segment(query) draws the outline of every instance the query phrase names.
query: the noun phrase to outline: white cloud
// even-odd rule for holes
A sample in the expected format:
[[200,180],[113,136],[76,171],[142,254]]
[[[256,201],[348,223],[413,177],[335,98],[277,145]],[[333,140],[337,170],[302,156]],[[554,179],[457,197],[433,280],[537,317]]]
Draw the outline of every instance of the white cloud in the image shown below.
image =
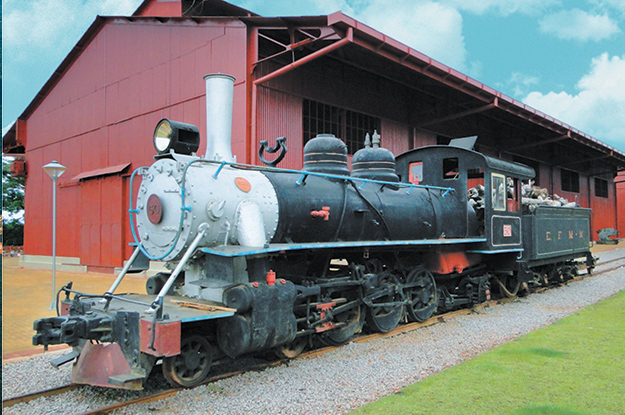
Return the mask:
[[532,15],[539,13],[549,7],[555,5],[560,4],[560,0],[444,0],[442,1],[461,10],[463,10],[478,14],[483,14],[487,12],[495,12],[505,16],[516,13],[520,13]]
[[7,125],[8,126],[2,127],[2,137],[4,137],[8,132],[14,124],[16,122],[12,122]]
[[456,8],[428,0],[415,1],[411,0],[396,0],[390,8],[388,3],[380,1],[373,1],[365,8],[358,11],[353,17],[391,37],[445,64],[460,70],[465,70],[467,54],[462,33],[462,17]]
[[526,96],[523,102],[597,138],[620,149],[625,151],[625,90],[625,55],[609,57],[606,52],[592,60],[590,71],[580,79],[576,86],[579,91],[576,95],[563,92],[550,92],[546,94],[539,92],[532,92]]
[[141,4],[141,0],[45,0],[36,0],[27,2],[21,2],[11,1],[6,3],[3,12],[3,43],[5,49],[29,47],[35,50],[54,49],[61,49],[65,51],[79,39],[93,21],[96,15],[130,15]]
[[462,17],[456,7],[440,1],[428,0],[396,0],[391,4],[383,0],[313,0],[306,2],[286,2],[282,1],[268,2],[264,0],[234,1],[242,7],[265,16],[288,15],[301,15],[328,14],[339,11],[431,57],[459,70],[467,70],[466,59],[467,54],[462,33]]
[[49,47],[62,32],[61,27],[72,26],[74,22],[74,17],[69,2],[59,2],[46,0],[30,3],[26,7],[18,9],[5,8],[3,14],[3,43],[20,46],[29,45],[38,45],[44,47]]
[[[325,15],[340,11],[353,17],[354,9],[346,0],[313,0],[304,2],[298,1],[273,1],[269,2],[265,0],[252,0],[234,1],[230,0],[230,2],[250,11],[266,17],[277,16],[291,16],[314,15]],[[359,8],[365,7],[362,0],[356,1],[349,1]]]
[[518,72],[513,72],[508,82],[512,90],[515,97],[525,95],[532,86],[536,85],[541,81],[538,77]]
[[613,9],[615,11],[623,13],[625,16],[625,1],[621,0],[587,0],[592,4],[603,10],[609,9]]
[[545,16],[539,23],[541,31],[554,35],[561,39],[568,40],[579,40],[584,41],[589,40],[598,41],[607,38],[620,31],[617,24],[606,14],[590,14],[584,11],[577,9],[572,9]]

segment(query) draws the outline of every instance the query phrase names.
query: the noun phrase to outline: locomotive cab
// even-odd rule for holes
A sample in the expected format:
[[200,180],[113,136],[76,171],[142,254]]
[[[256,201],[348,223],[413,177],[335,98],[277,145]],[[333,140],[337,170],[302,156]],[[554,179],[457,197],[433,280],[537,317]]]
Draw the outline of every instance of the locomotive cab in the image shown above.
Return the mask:
[[464,220],[459,220],[458,226],[463,228],[467,237],[483,237],[487,240],[473,252],[487,254],[513,252],[522,252],[521,199],[520,182],[533,178],[535,174],[533,169],[522,164],[493,158],[467,148],[437,145],[424,147],[405,152],[397,157],[397,170],[402,182],[420,185],[447,187],[455,189],[455,195],[461,202],[465,209]]

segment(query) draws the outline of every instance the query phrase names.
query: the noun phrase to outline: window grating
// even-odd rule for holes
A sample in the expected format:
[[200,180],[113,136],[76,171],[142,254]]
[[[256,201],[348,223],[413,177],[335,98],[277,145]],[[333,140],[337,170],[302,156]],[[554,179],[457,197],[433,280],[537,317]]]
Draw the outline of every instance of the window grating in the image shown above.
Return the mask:
[[577,193],[579,193],[580,189],[579,184],[579,174],[565,169],[561,169],[561,187],[562,191]]
[[608,188],[608,181],[604,179],[599,178],[595,178],[595,196],[598,197],[607,198],[609,197]]
[[333,134],[344,141],[348,148],[348,154],[353,154],[359,149],[364,147],[364,139],[366,133],[373,134],[375,129],[381,135],[380,124],[380,119],[372,116],[309,100],[304,100],[303,105],[303,142],[304,144],[309,140],[319,134]]

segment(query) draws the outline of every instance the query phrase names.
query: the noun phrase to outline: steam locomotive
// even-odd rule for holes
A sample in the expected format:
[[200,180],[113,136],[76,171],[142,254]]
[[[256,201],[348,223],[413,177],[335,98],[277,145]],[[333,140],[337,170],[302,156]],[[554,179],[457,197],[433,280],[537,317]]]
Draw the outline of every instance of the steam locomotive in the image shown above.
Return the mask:
[[[313,343],[341,345],[361,331],[390,332],[402,321],[425,321],[436,313],[485,302],[495,294],[513,296],[520,290],[564,280],[575,275],[580,260],[591,269],[594,265],[589,249],[589,209],[540,207],[530,212],[522,208],[521,183],[534,177],[534,170],[524,165],[494,158],[469,149],[464,138],[447,145],[418,148],[397,156],[382,147],[376,132],[354,156],[349,171],[346,144],[332,135],[322,134],[306,143],[302,171],[276,168],[287,149],[282,138],[274,148],[261,143],[260,154],[281,152],[266,167],[237,164],[230,150],[233,77],[219,74],[205,76],[207,95],[207,155],[196,156],[200,141],[197,127],[165,119],[156,126],[153,143],[158,154],[151,166],[137,169],[130,180],[142,178],[135,201],[131,200],[131,224],[138,246],[117,279],[105,294],[89,295],[64,286],[65,299],[60,302],[60,316],[34,321],[33,345],[69,344],[73,351],[51,361],[55,367],[73,361],[73,382],[138,390],[159,361],[165,378],[173,385],[191,387],[205,380],[214,360],[273,349],[281,357],[293,358]],[[145,294],[115,294],[120,281],[141,258],[164,261],[168,270],[148,278]]]

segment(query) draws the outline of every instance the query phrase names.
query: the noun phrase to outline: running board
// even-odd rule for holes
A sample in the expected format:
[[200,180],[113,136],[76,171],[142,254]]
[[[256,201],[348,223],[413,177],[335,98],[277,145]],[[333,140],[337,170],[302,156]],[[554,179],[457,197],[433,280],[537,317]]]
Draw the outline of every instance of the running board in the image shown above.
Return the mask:
[[61,366],[73,360],[78,356],[79,356],[79,353],[75,351],[72,351],[68,353],[53,359],[50,362],[51,365],[57,369]]
[[114,386],[120,387],[126,389],[137,390],[141,390],[143,387],[143,381],[146,377],[132,371],[129,373],[116,375],[108,377],[108,383]]

